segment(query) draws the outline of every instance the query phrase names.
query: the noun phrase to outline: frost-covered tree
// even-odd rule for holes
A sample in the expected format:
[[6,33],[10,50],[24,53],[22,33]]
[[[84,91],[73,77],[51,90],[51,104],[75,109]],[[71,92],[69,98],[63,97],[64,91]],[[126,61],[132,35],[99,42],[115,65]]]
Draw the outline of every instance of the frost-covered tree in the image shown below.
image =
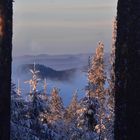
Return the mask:
[[[111,99],[113,102],[114,102],[115,90],[115,44],[116,40],[117,28],[117,21],[115,18],[113,22],[113,26],[112,41],[112,45],[111,49],[110,62],[111,66],[110,71],[110,76],[108,80],[109,82],[109,89],[110,93],[109,91]],[[114,103],[111,104],[113,105],[112,107],[113,109],[114,104],[113,106]]]
[[53,88],[50,99],[49,104],[50,112],[51,112],[49,116],[48,117],[48,121],[50,122],[63,119],[64,111],[63,103],[61,97],[59,95],[59,90],[57,88]]
[[[15,94],[11,96],[11,140],[19,140],[17,139],[24,140],[28,140],[26,139],[33,140],[38,140],[53,139],[53,137],[55,137],[57,138],[61,136],[53,130],[49,128],[47,124],[44,120],[41,120],[40,116],[37,114],[43,114],[47,109],[46,101],[42,100],[43,99],[38,96],[35,97],[37,98],[34,103],[30,101],[26,102],[22,97],[23,96],[17,96],[19,95]],[[35,110],[35,114],[34,112]]]
[[48,103],[46,99],[46,95],[42,95],[37,92],[37,85],[40,79],[39,79],[37,75],[39,72],[40,71],[36,70],[35,64],[34,62],[33,69],[30,69],[30,71],[32,74],[32,78],[28,81],[24,82],[30,84],[30,89],[29,106],[29,117],[32,123],[31,122],[30,129],[34,130],[34,133],[40,138],[44,136],[45,135],[41,132],[39,131],[43,128],[42,123],[46,122],[45,123],[48,121],[45,121],[44,116],[45,112],[48,110],[48,106],[47,102]]
[[45,137],[45,133],[47,132],[44,132],[47,126],[46,127],[47,123],[47,119],[44,116],[45,113],[48,112],[49,108],[48,107],[48,103],[45,98],[41,98],[43,97],[39,95],[41,94],[36,93],[35,92],[33,96],[31,96],[31,100],[29,110],[29,114],[31,121],[32,119],[32,124],[30,126],[31,129],[33,129],[35,134],[41,139]]
[[97,110],[99,106],[99,104],[97,100],[98,99],[93,98],[90,98],[90,101],[88,97],[85,97],[81,99],[79,103],[79,107],[77,111],[77,127],[81,129],[81,130],[88,131],[94,131],[95,129],[96,123],[97,125],[96,114]]
[[78,103],[77,91],[75,91],[72,98],[71,102],[68,107],[66,111],[65,116],[67,122],[76,124],[77,115],[77,111],[79,106]]
[[37,94],[37,85],[39,80],[37,76],[37,73],[39,73],[39,71],[37,71],[35,67],[35,63],[34,62],[33,69],[30,69],[31,74],[32,72],[32,77],[29,81],[25,81],[25,83],[29,83],[30,87],[30,93],[31,97],[29,98],[31,98],[30,103],[30,107],[29,105],[30,109],[29,108],[30,112],[30,117],[33,121],[31,128],[32,126],[37,132],[40,128],[39,129],[39,124],[38,119],[40,111],[42,106],[40,106],[39,98]]
[[99,134],[99,139],[102,139],[104,136],[104,132],[105,126],[104,122],[105,118],[105,105],[104,107],[105,99],[105,92],[106,94],[105,90],[104,85],[106,81],[106,77],[104,67],[105,67],[104,64],[104,44],[101,42],[99,42],[97,47],[96,50],[95,56],[92,58],[91,62],[91,66],[88,73],[88,78],[90,85],[90,96],[95,98],[97,99],[99,103],[99,107],[97,113],[98,123],[98,127],[96,127],[97,131]]
[[106,90],[106,98],[107,112],[106,121],[107,121],[106,125],[107,123],[106,128],[106,135],[107,139],[111,139],[112,140],[114,136],[114,115],[115,117],[114,110],[114,103],[115,105],[114,101],[115,97],[114,98],[115,92],[115,75],[114,68],[115,70],[114,64],[115,66],[115,46],[116,38],[117,26],[117,22],[115,18],[113,21],[113,25],[112,29],[113,27],[112,38],[112,44],[111,48],[110,61],[109,73],[108,82],[109,85],[107,89]]
[[102,42],[99,42],[97,47],[96,50],[95,56],[92,58],[91,62],[91,66],[88,73],[88,79],[90,84],[91,82],[92,88],[91,97],[103,98],[101,97],[105,95],[103,94],[105,81],[106,78],[104,70],[104,46]]
[[31,75],[32,73],[32,78],[30,80],[23,82],[25,83],[29,83],[30,87],[30,94],[33,94],[37,92],[37,85],[40,79],[39,79],[37,75],[40,71],[36,70],[36,67],[34,66],[36,66],[34,62],[33,69],[30,69]]
[[30,119],[29,112],[29,103],[25,101],[22,97],[23,96],[17,96],[19,95],[15,94],[11,96],[11,138],[9,139],[14,140],[21,139],[19,140],[34,139],[38,139],[38,138],[33,129],[31,129],[32,122],[34,122]]

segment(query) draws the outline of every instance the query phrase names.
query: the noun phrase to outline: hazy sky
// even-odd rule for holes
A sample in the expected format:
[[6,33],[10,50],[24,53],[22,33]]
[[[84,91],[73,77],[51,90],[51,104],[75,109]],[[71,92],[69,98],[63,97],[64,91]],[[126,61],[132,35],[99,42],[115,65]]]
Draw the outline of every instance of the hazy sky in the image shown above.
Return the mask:
[[95,49],[98,41],[103,41],[105,45],[105,51],[109,51],[111,45],[112,25],[112,21],[116,14],[116,6],[117,0],[15,0],[14,5],[14,25],[13,48],[13,55],[36,54],[63,54],[82,53],[86,53],[93,52]]

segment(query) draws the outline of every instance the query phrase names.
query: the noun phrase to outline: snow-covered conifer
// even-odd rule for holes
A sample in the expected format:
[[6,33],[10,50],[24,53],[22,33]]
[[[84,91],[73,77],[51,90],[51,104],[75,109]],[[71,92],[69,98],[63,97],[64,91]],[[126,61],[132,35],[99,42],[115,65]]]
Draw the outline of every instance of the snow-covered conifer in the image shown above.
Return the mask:
[[111,139],[112,140],[114,136],[113,128],[114,126],[114,106],[115,102],[114,104],[115,86],[115,74],[114,70],[115,66],[114,68],[115,60],[115,46],[116,38],[117,26],[117,22],[116,17],[113,21],[113,25],[112,40],[111,52],[110,57],[110,66],[111,66],[109,70],[109,74],[108,83],[109,85],[107,89],[107,96],[105,96],[109,99],[105,100],[108,102],[106,102],[107,106],[107,113],[106,120],[107,122],[106,125],[107,123],[106,128],[106,135],[107,139]]
[[104,70],[104,44],[101,42],[99,42],[97,47],[96,50],[95,56],[93,57],[91,61],[91,65],[88,73],[88,78],[90,84],[91,82],[92,88],[91,97],[95,97],[99,98],[103,95],[105,80],[106,78]]
[[31,95],[37,92],[37,85],[40,79],[39,79],[37,75],[40,71],[36,70],[36,67],[34,66],[36,66],[34,62],[33,69],[30,69],[30,71],[32,74],[32,78],[30,80],[23,82],[25,83],[29,83],[30,87],[30,93]]
[[71,123],[76,123],[77,115],[77,113],[76,113],[78,109],[79,106],[78,105],[77,92],[78,91],[75,91],[72,98],[71,102],[68,107],[66,111],[66,116],[65,116],[67,121]]
[[93,89],[90,89],[90,96],[95,98],[97,99],[99,103],[99,107],[97,112],[97,116],[98,120],[99,128],[98,130],[100,131],[99,138],[99,139],[104,137],[103,135],[104,131],[102,126],[105,126],[104,122],[105,114],[105,109],[104,105],[105,99],[105,90],[104,85],[106,81],[105,69],[104,62],[104,44],[101,42],[99,42],[97,47],[96,50],[95,56],[93,57],[91,62],[91,66],[88,73],[88,79],[91,86],[89,87]]
[[49,105],[51,114],[50,115],[48,119],[49,119],[49,122],[57,120],[63,119],[64,112],[64,108],[62,100],[60,96],[59,95],[59,90],[57,88],[53,88],[50,99]]

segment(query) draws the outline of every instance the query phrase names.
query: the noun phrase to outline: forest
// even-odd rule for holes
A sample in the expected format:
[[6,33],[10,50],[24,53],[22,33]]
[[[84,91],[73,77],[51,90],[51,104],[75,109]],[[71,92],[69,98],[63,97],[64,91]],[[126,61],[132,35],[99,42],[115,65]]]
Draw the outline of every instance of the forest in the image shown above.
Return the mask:
[[[37,86],[40,81],[38,77],[39,72],[36,68],[35,63],[29,71],[31,72],[32,76],[30,80],[25,82],[30,85],[30,91],[27,96],[25,100],[22,96],[22,91],[19,85],[12,84],[11,95],[11,140],[59,140],[114,140],[114,86],[115,80],[114,69],[115,49],[116,27],[116,19],[113,24],[113,28],[112,45],[110,57],[110,68],[108,71],[105,69],[104,56],[104,44],[101,42],[98,43],[95,54],[91,57],[89,57],[89,63],[87,75],[88,82],[88,86],[86,88],[84,97],[80,99],[77,98],[77,91],[74,92],[70,103],[68,106],[64,106],[63,100],[59,94],[59,87],[54,87],[48,95],[46,91],[48,84],[45,78],[42,92],[37,91]],[[106,88],[105,84],[109,85]]]
[[[37,86],[40,81],[37,75],[38,71],[35,65],[33,65],[30,71],[32,74],[32,78],[27,82],[32,88],[26,97],[27,101],[22,97],[23,93],[19,85],[15,85],[13,81],[11,81],[12,67],[12,52],[13,44],[12,46],[13,26],[13,0],[1,0],[0,3],[0,140],[22,140],[26,139],[41,140],[53,140],[57,139],[72,140],[103,140],[101,139],[108,140],[135,140],[139,139],[140,135],[139,131],[140,127],[139,119],[140,117],[140,93],[139,95],[140,87],[140,60],[140,48],[139,50],[140,42],[139,38],[140,34],[140,0],[134,0],[124,1],[118,0],[117,5],[117,35],[115,29],[112,39],[112,51],[110,55],[110,69],[108,73],[105,69],[104,58],[104,46],[102,42],[98,44],[95,55],[89,59],[89,68],[87,73],[88,87],[83,98],[77,100],[77,91],[74,92],[71,102],[68,106],[64,106],[60,93],[59,87],[52,88],[49,96],[46,94],[47,82],[44,78],[44,92],[38,92]],[[108,82],[108,87],[104,86]]]

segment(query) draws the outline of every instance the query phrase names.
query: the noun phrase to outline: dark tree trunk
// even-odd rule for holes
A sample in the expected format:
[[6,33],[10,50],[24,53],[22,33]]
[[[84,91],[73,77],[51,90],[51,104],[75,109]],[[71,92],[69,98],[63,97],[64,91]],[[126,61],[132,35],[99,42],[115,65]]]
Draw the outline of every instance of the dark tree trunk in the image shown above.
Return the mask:
[[9,140],[10,138],[10,100],[11,82],[11,65],[12,57],[11,59],[12,45],[12,0],[0,0],[0,140]]
[[115,71],[116,77],[115,86],[116,84],[115,103],[115,139],[118,140],[135,140],[140,139],[140,0],[118,0],[117,15],[117,29],[116,50]]

